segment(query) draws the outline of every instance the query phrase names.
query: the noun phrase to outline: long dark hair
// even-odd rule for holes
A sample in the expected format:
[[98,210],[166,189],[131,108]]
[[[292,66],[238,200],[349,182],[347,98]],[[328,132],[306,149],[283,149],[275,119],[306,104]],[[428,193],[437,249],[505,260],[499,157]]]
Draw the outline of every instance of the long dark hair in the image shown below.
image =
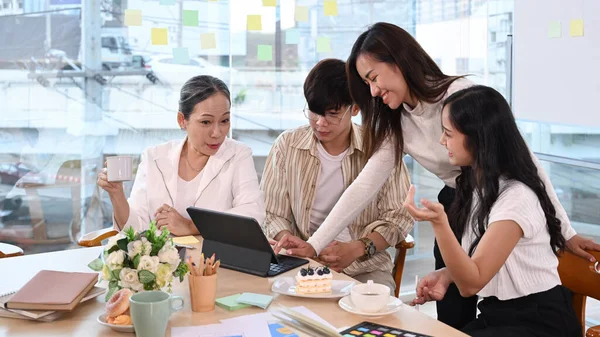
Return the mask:
[[183,114],[185,119],[188,120],[193,112],[196,105],[201,102],[218,93],[224,94],[231,104],[230,92],[226,84],[221,80],[215,77],[207,75],[198,75],[200,76],[195,76],[189,79],[183,86],[180,93],[179,110]]
[[[471,166],[461,167],[461,173],[456,180],[457,187],[455,199],[448,213],[452,228],[458,238],[462,238],[466,230],[472,230],[476,238],[468,250],[471,256],[485,232],[489,215],[492,207],[503,190],[500,190],[499,181],[501,177],[509,181],[518,181],[530,188],[538,198],[545,217],[550,238],[550,245],[555,253],[565,248],[566,241],[560,230],[561,221],[556,217],[556,211],[546,191],[546,187],[539,175],[531,153],[519,131],[509,105],[500,93],[489,87],[477,85],[454,93],[444,101],[444,106],[448,106],[450,122],[455,129],[466,136],[465,146],[472,155],[473,161]],[[478,201],[472,210],[474,194],[476,194]],[[475,224],[469,229],[469,224]]]
[[357,58],[361,55],[366,54],[381,62],[387,63],[398,67],[405,79],[412,96],[418,100],[432,103],[441,100],[451,83],[462,76],[449,76],[444,74],[433,60],[410,34],[396,25],[381,22],[373,25],[360,35],[354,44],[346,64],[346,68],[350,90],[353,100],[359,105],[362,115],[363,145],[367,158],[371,157],[379,148],[385,139],[390,136],[394,138],[396,163],[400,162],[404,144],[402,133],[400,113],[402,106],[394,110],[390,109],[379,97],[372,97],[370,91],[356,69]]

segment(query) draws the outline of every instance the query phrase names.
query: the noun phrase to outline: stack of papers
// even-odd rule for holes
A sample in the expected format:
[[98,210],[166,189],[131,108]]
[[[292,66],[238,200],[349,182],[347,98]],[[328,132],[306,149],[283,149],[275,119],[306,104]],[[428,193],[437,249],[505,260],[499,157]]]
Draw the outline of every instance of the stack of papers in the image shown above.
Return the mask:
[[[216,324],[191,327],[173,327],[171,330],[171,337],[299,337],[291,329],[281,324],[277,318],[267,312],[258,314],[242,316],[221,321],[221,324]],[[337,329],[304,306],[291,308],[291,309],[323,324],[337,331]]]

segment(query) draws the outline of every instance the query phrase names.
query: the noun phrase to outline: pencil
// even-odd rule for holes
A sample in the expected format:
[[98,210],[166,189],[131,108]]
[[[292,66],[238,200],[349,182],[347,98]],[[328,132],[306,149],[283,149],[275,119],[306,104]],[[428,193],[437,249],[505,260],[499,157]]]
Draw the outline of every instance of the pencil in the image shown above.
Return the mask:
[[215,275],[217,272],[218,267],[219,269],[220,264],[220,260],[217,260],[217,261],[214,266],[214,271]]

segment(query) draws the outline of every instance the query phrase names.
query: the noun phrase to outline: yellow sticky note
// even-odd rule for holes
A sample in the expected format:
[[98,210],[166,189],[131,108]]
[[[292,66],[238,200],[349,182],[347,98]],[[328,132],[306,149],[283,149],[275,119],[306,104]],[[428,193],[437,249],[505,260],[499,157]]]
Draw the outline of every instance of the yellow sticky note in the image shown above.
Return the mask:
[[548,25],[548,37],[551,38],[560,38],[561,36],[561,34],[562,26],[560,21],[550,21]]
[[216,38],[214,33],[205,33],[200,35],[201,44],[201,48],[202,50],[211,49],[215,49],[216,47]]
[[182,237],[173,237],[173,241],[175,244],[184,245],[190,245],[195,244],[201,242],[198,240],[193,236],[184,236]]
[[331,48],[330,39],[327,37],[319,37],[317,40],[317,53],[326,53],[331,52]]
[[338,14],[338,12],[337,1],[333,0],[329,1],[326,0],[325,4],[324,2],[324,14],[327,16],[337,16]]
[[168,43],[168,33],[167,28],[152,28],[151,31],[151,40],[153,45],[167,45]]
[[584,36],[584,20],[582,19],[577,19],[575,20],[571,20],[570,25],[570,35],[573,37],[579,37]]
[[140,10],[126,9],[125,12],[125,25],[128,26],[141,26],[142,24],[142,11]]
[[278,0],[263,0],[262,3],[263,1],[263,6],[268,7],[276,7],[277,1]]
[[250,31],[261,31],[262,29],[262,22],[261,15],[248,15],[247,18],[247,30]]
[[309,11],[307,6],[296,6],[295,11],[295,21],[302,22],[307,22],[309,17]]

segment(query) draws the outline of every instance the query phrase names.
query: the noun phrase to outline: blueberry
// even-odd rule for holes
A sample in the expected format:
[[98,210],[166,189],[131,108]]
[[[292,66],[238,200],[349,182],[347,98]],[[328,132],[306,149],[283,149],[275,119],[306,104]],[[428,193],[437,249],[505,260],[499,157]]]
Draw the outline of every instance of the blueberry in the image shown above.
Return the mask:
[[306,268],[305,270],[303,267],[300,271],[301,276],[306,276],[307,274]]
[[310,268],[309,267],[308,274],[310,276],[314,275],[314,270]]
[[330,272],[329,268],[328,267],[324,267],[323,272],[325,274],[329,274]]
[[319,276],[322,276],[324,272],[322,270],[318,270],[317,273]]

